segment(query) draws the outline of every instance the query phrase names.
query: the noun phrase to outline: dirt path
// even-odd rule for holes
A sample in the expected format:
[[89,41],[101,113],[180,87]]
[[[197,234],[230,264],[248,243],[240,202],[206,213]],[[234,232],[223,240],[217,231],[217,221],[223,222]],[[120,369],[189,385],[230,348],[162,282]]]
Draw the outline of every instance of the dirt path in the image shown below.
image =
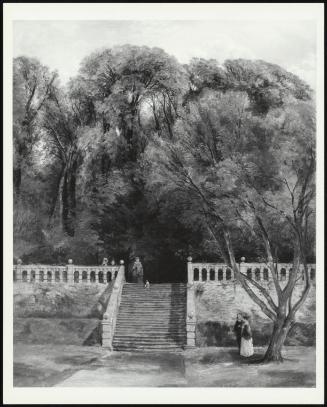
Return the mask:
[[81,370],[57,385],[66,387],[79,386],[104,386],[117,387],[126,386],[131,387],[135,386],[146,387],[183,387],[187,385],[187,381],[185,375],[184,359],[182,355],[166,353],[158,354],[147,354],[119,353],[101,360],[101,366],[91,372],[88,370]]
[[133,387],[265,387],[315,387],[315,348],[309,347],[286,347],[284,354],[286,361],[281,364],[258,365],[256,361],[263,353],[263,349],[257,348],[255,356],[250,360],[241,360],[234,348],[199,348],[178,353],[111,353],[99,347],[65,346],[54,346],[50,348],[43,345],[15,345],[14,358],[14,386],[96,387],[120,387],[124,386]]

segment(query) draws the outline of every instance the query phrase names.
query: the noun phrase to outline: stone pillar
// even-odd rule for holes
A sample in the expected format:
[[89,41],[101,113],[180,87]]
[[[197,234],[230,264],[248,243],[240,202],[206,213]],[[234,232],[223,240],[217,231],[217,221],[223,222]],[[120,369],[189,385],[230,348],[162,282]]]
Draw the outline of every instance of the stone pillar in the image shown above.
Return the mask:
[[246,275],[247,272],[246,267],[245,261],[245,257],[241,257],[241,263],[239,265],[240,272]]
[[69,284],[73,284],[74,282],[74,269],[73,260],[71,259],[68,260],[67,271],[67,281]]
[[126,281],[125,270],[124,260],[120,260],[120,268],[122,271],[122,279],[123,283]]
[[35,269],[35,283],[39,283],[40,273],[40,269],[41,268],[37,267]]
[[226,271],[227,267],[226,264],[223,268],[222,266],[222,282],[225,282],[226,280]]
[[193,271],[192,262],[192,258],[190,255],[187,259],[188,263],[187,264],[188,280],[187,280],[189,284],[193,283],[194,276]]
[[260,269],[260,275],[259,273],[260,277],[260,282],[263,282],[264,280],[264,268],[262,264],[261,263],[259,267]]
[[187,341],[186,348],[194,348],[195,346],[195,337],[196,321],[195,302],[194,283],[192,282],[187,284],[187,306],[186,325]]
[[87,283],[89,284],[90,282],[90,277],[91,271],[90,270],[86,270],[87,275],[86,282]]
[[20,259],[18,259],[16,269],[16,278],[17,282],[22,282],[22,260]]
[[214,281],[218,281],[218,271],[219,267],[217,266],[216,265],[214,269],[215,271],[215,276]]
[[[187,264],[188,279],[187,288],[187,295],[186,320],[186,324],[187,342],[185,348],[195,348],[195,334],[196,320],[195,305],[194,282],[194,275],[192,262],[192,258],[190,255],[187,259],[188,263]],[[202,268],[199,268],[199,279],[201,278],[202,272]]]

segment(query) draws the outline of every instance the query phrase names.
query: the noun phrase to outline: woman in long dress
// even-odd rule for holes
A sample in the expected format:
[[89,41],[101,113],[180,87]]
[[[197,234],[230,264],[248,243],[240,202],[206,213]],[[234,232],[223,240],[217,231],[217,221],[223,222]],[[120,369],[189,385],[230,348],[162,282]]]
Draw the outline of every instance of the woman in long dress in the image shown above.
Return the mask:
[[254,353],[252,335],[251,328],[248,319],[250,318],[246,315],[244,315],[243,318],[243,324],[242,329],[241,340],[240,355],[244,357],[249,357],[253,355]]

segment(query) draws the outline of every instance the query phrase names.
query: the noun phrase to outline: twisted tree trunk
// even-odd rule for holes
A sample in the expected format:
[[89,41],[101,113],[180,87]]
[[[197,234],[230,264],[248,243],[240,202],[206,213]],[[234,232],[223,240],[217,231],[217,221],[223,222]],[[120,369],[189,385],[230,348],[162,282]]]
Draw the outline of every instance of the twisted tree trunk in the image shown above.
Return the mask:
[[281,317],[274,322],[273,330],[272,334],[270,338],[269,344],[262,362],[283,362],[283,357],[281,352],[286,338],[294,322],[290,321],[286,318]]

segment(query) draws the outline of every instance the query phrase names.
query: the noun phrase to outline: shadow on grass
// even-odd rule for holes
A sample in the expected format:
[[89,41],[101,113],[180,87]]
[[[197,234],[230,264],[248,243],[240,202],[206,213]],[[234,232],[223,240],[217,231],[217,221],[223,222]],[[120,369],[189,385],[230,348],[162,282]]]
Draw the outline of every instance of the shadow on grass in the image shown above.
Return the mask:
[[35,368],[31,366],[27,365],[23,363],[14,363],[14,387],[51,387],[64,380],[71,376],[76,370],[74,369],[69,369],[59,372],[55,370],[47,368]]
[[272,379],[277,380],[271,387],[315,387],[315,374],[308,372],[297,372],[293,370],[275,371],[266,371],[264,374]]
[[93,357],[80,355],[68,356],[70,355],[61,356],[54,359],[55,363],[62,364],[68,364],[74,366],[88,365],[93,363],[97,361],[98,359],[97,357]]
[[233,362],[236,364],[258,364],[262,363],[263,358],[264,354],[263,352],[257,352],[250,357],[244,357],[240,356],[238,349],[227,349],[218,353],[206,354],[198,361],[203,364],[215,364],[220,363]]

